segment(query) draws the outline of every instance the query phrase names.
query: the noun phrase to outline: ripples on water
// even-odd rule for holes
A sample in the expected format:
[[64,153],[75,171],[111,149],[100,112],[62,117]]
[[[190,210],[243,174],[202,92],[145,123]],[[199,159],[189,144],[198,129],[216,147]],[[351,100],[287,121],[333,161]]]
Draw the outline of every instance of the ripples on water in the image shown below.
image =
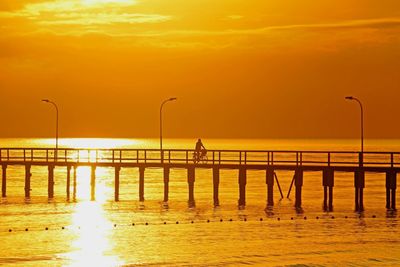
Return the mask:
[[[328,213],[322,212],[322,201],[323,191],[320,172],[305,173],[303,192],[303,213],[296,213],[291,199],[279,200],[279,193],[275,185],[275,206],[271,209],[265,209],[266,203],[265,171],[249,171],[247,189],[247,207],[241,210],[237,209],[238,191],[237,171],[221,170],[220,195],[220,207],[214,208],[212,204],[212,174],[210,170],[197,170],[195,186],[196,209],[187,208],[186,170],[170,170],[170,201],[167,208],[161,201],[163,197],[163,182],[161,169],[145,169],[145,203],[138,202],[138,169],[121,169],[120,202],[112,202],[114,170],[110,168],[97,168],[96,201],[90,202],[90,168],[78,168],[77,202],[65,200],[66,168],[56,168],[55,199],[49,204],[47,198],[47,167],[32,167],[32,199],[24,201],[24,168],[8,166],[8,197],[0,202],[0,233],[1,239],[0,264],[24,266],[62,265],[67,266],[149,266],[211,266],[264,265],[295,266],[300,263],[309,266],[328,266],[351,265],[361,266],[382,265],[392,266],[400,265],[400,239],[398,214],[386,213],[384,174],[368,174],[366,178],[365,201],[366,210],[363,214],[353,213],[353,174],[335,173],[334,202],[334,212]],[[257,140],[203,140],[209,149],[274,149],[357,150],[358,141]],[[92,143],[92,147],[157,147],[157,141],[108,139],[84,140],[65,139],[60,141],[64,146],[84,147]],[[1,147],[20,146],[33,146],[38,147],[51,145],[52,140],[14,139],[0,141]],[[399,141],[370,141],[369,150],[388,150],[400,151]],[[278,171],[278,177],[285,195],[292,180],[293,172]],[[166,147],[192,148],[195,140],[165,140]]]

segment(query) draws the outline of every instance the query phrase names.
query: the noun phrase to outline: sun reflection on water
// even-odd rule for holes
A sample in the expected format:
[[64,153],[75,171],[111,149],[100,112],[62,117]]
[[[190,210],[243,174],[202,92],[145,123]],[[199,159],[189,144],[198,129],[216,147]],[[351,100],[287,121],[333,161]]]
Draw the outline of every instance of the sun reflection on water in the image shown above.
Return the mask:
[[91,178],[91,167],[77,167],[77,197],[79,201],[72,216],[70,229],[73,231],[76,238],[71,245],[73,251],[64,256],[68,262],[67,266],[119,266],[125,263],[117,257],[112,255],[112,243],[109,236],[110,231],[113,227],[111,222],[107,218],[103,205],[109,198],[112,190],[106,183],[107,169],[101,168],[96,169],[96,201],[89,201],[90,197],[91,186],[90,182]]
[[111,222],[106,218],[104,210],[101,203],[97,202],[82,202],[77,205],[75,212],[72,217],[72,225],[71,227],[77,236],[76,240],[71,243],[73,251],[63,256],[65,256],[69,262],[68,266],[118,266],[124,264],[118,257],[112,255],[112,246],[109,237],[110,231],[112,228]]

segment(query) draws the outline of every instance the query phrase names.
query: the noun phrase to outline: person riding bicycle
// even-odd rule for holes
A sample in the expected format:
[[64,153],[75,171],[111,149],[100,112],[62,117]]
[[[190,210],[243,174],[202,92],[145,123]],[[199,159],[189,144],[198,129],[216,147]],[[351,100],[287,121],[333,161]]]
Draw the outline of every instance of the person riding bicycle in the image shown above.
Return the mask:
[[207,151],[202,142],[201,139],[198,139],[198,140],[195,147],[195,157],[197,162],[200,161],[201,158],[206,155]]

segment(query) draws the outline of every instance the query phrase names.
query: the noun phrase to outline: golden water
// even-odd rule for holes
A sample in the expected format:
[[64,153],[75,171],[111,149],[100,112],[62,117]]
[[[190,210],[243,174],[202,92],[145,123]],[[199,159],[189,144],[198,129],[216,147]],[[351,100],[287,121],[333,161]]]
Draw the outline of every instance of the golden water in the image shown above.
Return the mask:
[[[167,208],[163,203],[163,178],[161,169],[145,169],[145,203],[138,202],[138,169],[126,168],[121,170],[120,202],[113,202],[114,180],[114,170],[110,168],[96,168],[96,201],[90,201],[90,168],[78,167],[77,202],[67,202],[65,194],[66,168],[55,168],[55,199],[49,204],[47,198],[47,167],[32,167],[32,197],[28,202],[24,198],[24,167],[8,166],[7,198],[0,200],[0,264],[22,266],[117,266],[121,265],[204,266],[270,265],[287,266],[302,264],[313,266],[328,266],[351,265],[360,266],[383,265],[391,266],[400,265],[400,235],[398,214],[385,210],[385,177],[381,174],[366,174],[365,212],[361,214],[353,212],[353,175],[349,173],[335,173],[334,202],[334,212],[328,213],[322,212],[322,181],[320,172],[306,173],[304,177],[303,205],[304,213],[296,213],[293,199],[279,200],[279,193],[275,185],[275,207],[266,210],[266,196],[265,171],[249,171],[247,189],[246,208],[242,210],[237,209],[238,191],[238,172],[230,170],[221,170],[220,207],[214,209],[212,201],[212,170],[196,170],[195,194],[196,208],[190,210],[187,206],[187,178],[185,170],[173,169],[170,175],[170,200]],[[359,142],[355,140],[222,140],[203,140],[207,149],[294,149],[317,150],[358,150]],[[143,148],[158,148],[158,140],[132,139],[60,139],[60,147]],[[0,147],[52,147],[55,141],[50,139],[0,139]],[[366,150],[377,151],[400,151],[400,142],[396,140],[366,140]],[[196,140],[166,140],[163,148],[193,148]],[[285,196],[294,173],[286,171],[277,171],[278,177]]]

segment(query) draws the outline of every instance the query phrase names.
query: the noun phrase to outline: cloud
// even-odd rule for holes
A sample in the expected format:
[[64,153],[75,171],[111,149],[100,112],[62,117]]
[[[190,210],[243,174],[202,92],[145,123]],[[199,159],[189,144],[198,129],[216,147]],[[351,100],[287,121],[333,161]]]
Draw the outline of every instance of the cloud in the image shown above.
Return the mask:
[[98,13],[94,15],[89,13],[67,13],[61,15],[54,19],[50,20],[42,20],[37,24],[48,25],[101,25],[119,23],[133,24],[138,23],[155,23],[162,22],[170,20],[171,16],[166,16],[155,14],[131,14],[127,13],[123,14],[113,13]]
[[199,36],[204,36],[208,35],[212,36],[233,35],[263,35],[269,32],[283,30],[318,30],[341,29],[352,29],[357,28],[361,29],[366,28],[380,29],[393,28],[400,27],[400,18],[384,18],[380,19],[360,20],[345,21],[334,23],[308,24],[298,24],[280,25],[263,27],[246,29],[230,29],[214,31],[206,30],[178,30],[158,32],[145,32],[140,35],[147,36],[181,35],[188,36],[188,35]]
[[136,5],[136,0],[58,0],[51,2],[33,3],[25,5],[22,9],[12,12],[0,12],[0,18],[25,18],[34,22],[40,25],[100,25],[120,23],[132,24],[137,23],[154,23],[163,22],[171,19],[170,16],[155,14],[145,14],[129,13],[124,10],[128,7]]
[[233,20],[239,20],[243,18],[243,16],[241,15],[230,15],[226,17],[226,19]]

